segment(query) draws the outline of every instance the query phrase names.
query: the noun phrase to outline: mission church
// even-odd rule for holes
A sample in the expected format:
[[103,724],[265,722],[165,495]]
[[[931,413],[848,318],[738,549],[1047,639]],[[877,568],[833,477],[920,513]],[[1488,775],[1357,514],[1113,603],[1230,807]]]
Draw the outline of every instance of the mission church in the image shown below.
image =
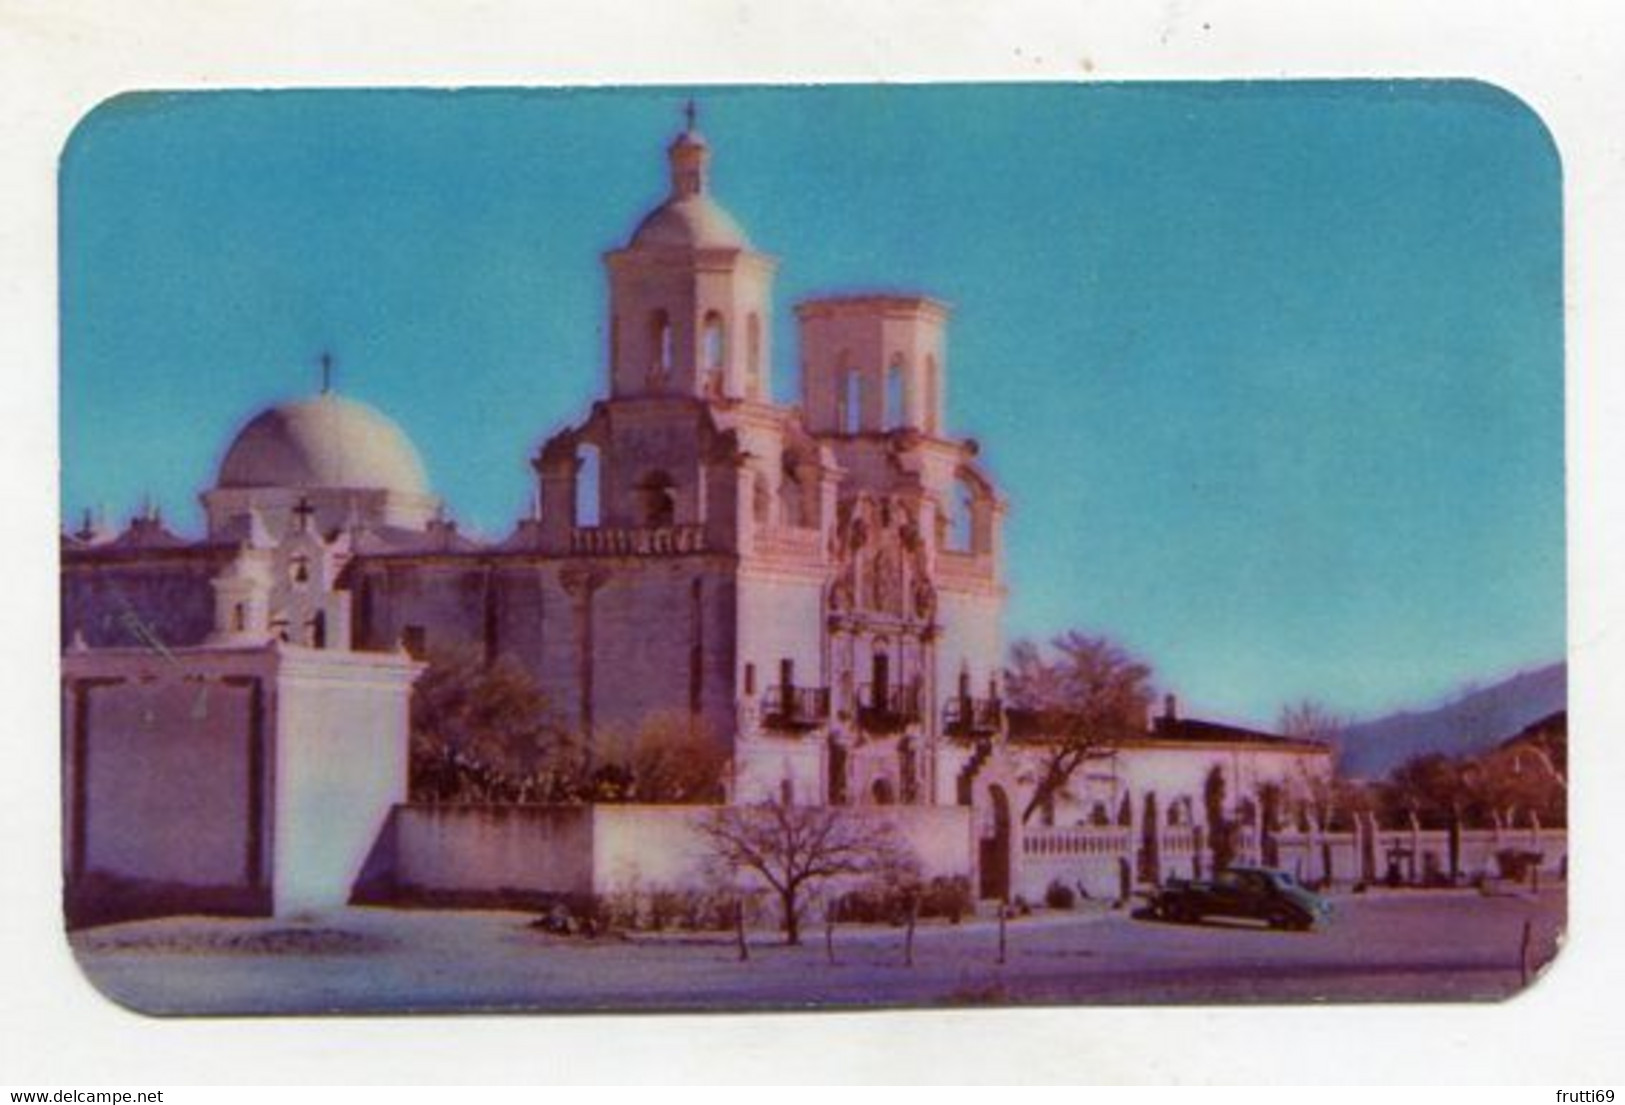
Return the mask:
[[[1021,761],[1002,708],[1005,499],[979,461],[976,442],[954,437],[945,422],[948,306],[924,294],[834,295],[797,304],[801,396],[793,407],[771,398],[773,258],[761,252],[712,195],[710,149],[690,119],[668,148],[670,192],[605,259],[609,292],[606,392],[581,422],[549,438],[534,457],[535,507],[505,540],[485,543],[460,532],[436,497],[412,442],[381,412],[332,390],[260,411],[238,432],[203,498],[207,533],[185,539],[146,510],[117,535],[87,525],[62,538],[66,856],[69,887],[141,884],[194,887],[221,908],[268,911],[345,899],[390,821],[406,817],[407,700],[424,658],[437,646],[458,644],[519,662],[587,741],[669,715],[722,746],[728,800],[885,807],[953,840],[939,864],[1001,897],[1020,879]],[[1184,724],[1170,709],[1069,795],[1059,823],[1150,819],[1161,829],[1199,822],[1201,777],[1218,763],[1239,800],[1265,784],[1330,773],[1326,747],[1238,729]],[[644,833],[628,850],[658,851],[661,833]],[[1142,801],[1162,786],[1162,806]]]

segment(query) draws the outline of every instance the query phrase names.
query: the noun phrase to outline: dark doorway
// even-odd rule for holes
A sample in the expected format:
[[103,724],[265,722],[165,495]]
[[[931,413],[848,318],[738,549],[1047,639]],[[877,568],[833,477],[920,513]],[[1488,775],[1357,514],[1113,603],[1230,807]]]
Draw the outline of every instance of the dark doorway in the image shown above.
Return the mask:
[[989,788],[989,797],[992,807],[991,833],[984,830],[985,834],[980,841],[979,860],[980,880],[979,897],[1007,902],[1010,893],[1011,855],[1011,818],[1009,800],[1002,786],[995,785]]

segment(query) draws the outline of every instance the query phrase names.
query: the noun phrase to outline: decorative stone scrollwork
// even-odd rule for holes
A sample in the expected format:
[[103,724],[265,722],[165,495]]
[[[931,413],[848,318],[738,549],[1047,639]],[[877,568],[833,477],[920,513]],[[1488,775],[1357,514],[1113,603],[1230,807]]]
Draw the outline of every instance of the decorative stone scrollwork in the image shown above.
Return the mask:
[[933,620],[936,612],[936,591],[929,581],[922,576],[915,578],[913,592],[913,613],[919,620],[929,622]]

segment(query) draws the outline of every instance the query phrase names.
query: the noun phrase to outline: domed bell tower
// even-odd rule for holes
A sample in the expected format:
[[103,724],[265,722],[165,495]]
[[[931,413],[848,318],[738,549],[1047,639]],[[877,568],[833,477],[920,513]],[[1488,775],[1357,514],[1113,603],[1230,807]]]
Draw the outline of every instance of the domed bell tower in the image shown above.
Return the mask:
[[769,327],[774,259],[755,251],[737,223],[712,197],[709,184],[710,148],[694,126],[693,107],[689,105],[687,126],[668,147],[670,184],[668,197],[640,223],[626,247],[605,255],[610,287],[609,351],[610,387],[612,398],[681,395],[710,399],[771,400]]

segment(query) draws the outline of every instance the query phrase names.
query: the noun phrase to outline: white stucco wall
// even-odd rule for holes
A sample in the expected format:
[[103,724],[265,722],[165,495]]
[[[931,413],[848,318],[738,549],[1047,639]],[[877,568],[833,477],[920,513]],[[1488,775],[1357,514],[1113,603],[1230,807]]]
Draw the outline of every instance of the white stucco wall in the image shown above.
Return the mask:
[[413,805],[397,809],[394,824],[395,883],[408,894],[415,890],[488,893],[515,890],[543,893],[585,893],[593,889],[592,816],[590,807],[441,806]]
[[274,906],[277,914],[343,905],[393,806],[406,800],[410,687],[419,667],[400,656],[284,648],[277,683],[274,830]]

